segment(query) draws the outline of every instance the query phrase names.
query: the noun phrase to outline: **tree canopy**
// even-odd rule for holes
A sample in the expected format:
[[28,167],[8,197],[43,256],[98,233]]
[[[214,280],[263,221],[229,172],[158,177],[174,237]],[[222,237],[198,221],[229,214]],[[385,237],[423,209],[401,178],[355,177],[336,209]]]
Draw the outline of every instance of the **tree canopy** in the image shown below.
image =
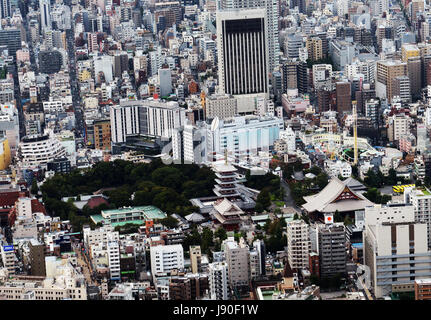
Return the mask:
[[[186,215],[196,210],[189,202],[189,198],[209,196],[213,194],[212,190],[215,176],[212,170],[208,167],[200,167],[194,164],[186,165],[164,165],[161,160],[157,159],[149,163],[135,163],[122,160],[116,160],[112,162],[99,162],[91,168],[81,170],[77,169],[68,174],[57,174],[47,180],[40,188],[45,206],[49,214],[53,216],[60,216],[63,220],[74,218],[78,226],[87,223],[90,215],[97,214],[104,209],[128,206],[154,205],[169,214],[175,213]],[[91,194],[101,189],[105,195],[109,197],[110,207],[103,206],[95,210],[85,207],[80,211],[72,204],[61,201],[62,197],[75,196],[81,194]]]

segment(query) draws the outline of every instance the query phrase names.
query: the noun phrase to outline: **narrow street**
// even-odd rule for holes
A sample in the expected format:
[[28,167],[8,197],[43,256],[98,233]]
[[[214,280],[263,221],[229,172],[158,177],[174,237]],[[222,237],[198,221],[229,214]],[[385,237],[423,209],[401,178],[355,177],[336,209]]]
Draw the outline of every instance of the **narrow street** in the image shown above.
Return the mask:
[[291,194],[291,192],[288,183],[283,179],[281,179],[280,182],[281,186],[284,190],[284,197],[283,201],[285,202],[286,206],[287,207],[291,207],[296,211],[299,213],[301,212],[301,209],[298,207],[296,205]]
[[76,248],[74,249],[77,254],[77,259],[78,265],[82,267],[82,271],[88,285],[98,285],[94,280],[93,282],[92,276],[93,272],[92,271],[91,265],[87,260],[86,258],[78,248]]
[[374,300],[372,295],[368,289],[369,286],[371,285],[370,280],[370,272],[369,268],[365,265],[357,264],[359,270],[364,270],[364,274],[359,275],[356,284],[359,290],[363,290],[365,293],[368,300]]

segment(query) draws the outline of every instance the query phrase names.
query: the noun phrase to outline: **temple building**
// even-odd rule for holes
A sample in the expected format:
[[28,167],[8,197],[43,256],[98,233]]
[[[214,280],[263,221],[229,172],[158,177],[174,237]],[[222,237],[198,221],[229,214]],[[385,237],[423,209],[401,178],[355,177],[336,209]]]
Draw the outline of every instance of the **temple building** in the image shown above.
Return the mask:
[[220,225],[228,231],[236,230],[240,228],[239,227],[241,222],[241,216],[244,212],[235,204],[228,200],[229,199],[223,198],[225,199],[220,199],[215,202],[213,206],[213,210],[209,213],[214,223]]
[[190,202],[195,206],[199,208],[199,213],[205,217],[209,217],[209,215],[213,210],[216,203],[226,199],[236,206],[241,210],[251,210],[256,206],[254,199],[257,195],[256,191],[246,187],[241,183],[246,180],[237,173],[238,169],[234,166],[229,164],[226,159],[222,162],[213,163],[212,169],[216,175],[214,189],[213,187],[214,196],[210,196],[190,199]]
[[355,211],[364,210],[366,206],[375,205],[359,192],[358,193],[357,181],[351,178],[342,181],[335,177],[334,176],[325,188],[317,194],[309,196],[305,196],[304,199],[306,202],[302,207],[310,216],[314,216],[315,219],[322,219],[324,213],[334,213],[336,212],[353,215]]

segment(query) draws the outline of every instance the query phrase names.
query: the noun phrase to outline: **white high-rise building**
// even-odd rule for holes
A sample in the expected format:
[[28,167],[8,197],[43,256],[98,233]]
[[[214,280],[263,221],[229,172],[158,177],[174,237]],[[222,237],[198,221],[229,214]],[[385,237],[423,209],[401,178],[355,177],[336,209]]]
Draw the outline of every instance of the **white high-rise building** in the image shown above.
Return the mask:
[[11,275],[15,274],[16,263],[15,262],[16,258],[15,254],[14,247],[13,245],[1,245],[0,248],[1,258],[2,264],[4,268],[7,268],[9,275]]
[[209,280],[210,298],[213,300],[228,300],[230,295],[229,284],[229,275],[228,266],[226,262],[215,262],[208,265],[209,275]]
[[371,282],[374,289],[374,294],[378,298],[388,295],[394,291],[410,291],[414,290],[414,281],[431,277],[431,253],[428,249],[427,232],[427,225],[424,223],[415,222],[414,206],[410,204],[389,204],[387,205],[378,205],[370,206],[365,208],[365,229],[363,233],[364,253],[364,264],[370,268],[371,278]]
[[273,146],[275,140],[279,139],[280,131],[284,129],[284,124],[283,119],[272,117],[261,118],[254,116],[235,117],[229,120],[218,120],[217,118],[212,121],[211,126],[207,124],[207,142],[208,152],[214,152],[222,155],[227,148],[228,155],[238,158],[244,158],[257,155],[259,151],[269,151],[269,148]]
[[112,142],[117,143],[122,143],[126,142],[126,137],[139,134],[139,104],[135,101],[128,101],[122,102],[121,100],[120,105],[111,106],[110,110],[111,132],[111,138]]
[[249,286],[250,278],[250,271],[249,248],[245,244],[242,237],[239,244],[235,241],[233,237],[229,237],[229,238],[223,241],[225,255],[228,266],[229,274],[229,278],[230,284],[232,288],[247,287]]
[[[431,126],[431,106],[428,106],[425,110],[425,122],[427,126]],[[431,89],[431,86],[428,87]],[[431,98],[430,100],[431,103]],[[431,97],[431,95],[429,96]]]
[[343,17],[348,13],[349,5],[349,0],[337,0],[336,3],[337,15],[341,17]]
[[50,134],[38,135],[29,135],[24,137],[19,144],[18,149],[18,154],[21,161],[21,165],[25,167],[29,167],[46,166],[48,162],[50,162],[55,159],[63,157],[66,155],[66,151],[59,141],[51,131]]
[[290,59],[299,58],[300,50],[303,46],[303,37],[297,34],[289,34],[286,38],[284,45],[285,53],[287,53],[287,57]]
[[150,248],[151,266],[151,272],[153,277],[165,275],[169,273],[173,270],[180,270],[184,269],[184,259],[183,248],[181,244],[177,244],[175,245],[163,245],[153,246]]
[[50,0],[39,0],[39,7],[41,20],[41,24],[42,30],[50,29],[52,28],[51,15],[51,7]]
[[409,117],[403,114],[401,115],[394,115],[392,124],[393,126],[393,138],[395,141],[399,141],[401,137],[403,137],[409,134],[410,133],[409,122]]
[[404,196],[405,202],[413,205],[414,209],[414,216],[416,222],[426,223],[427,227],[428,247],[431,248],[431,193],[426,189],[420,190],[412,187],[410,188],[406,188],[404,192]]
[[311,249],[311,245],[309,231],[309,226],[302,220],[294,220],[287,223],[287,236],[288,258],[289,264],[292,269],[301,269],[308,268],[309,264],[309,254]]
[[93,245],[96,245],[100,243],[108,241],[108,239],[115,240],[113,241],[118,241],[119,239],[119,233],[118,231],[114,231],[114,227],[110,225],[105,225],[102,227],[98,228],[94,230],[91,230],[91,228],[83,228],[83,234],[84,244],[89,247]]
[[178,102],[170,101],[161,101],[150,98],[139,102],[141,102],[140,113],[140,134],[168,139],[171,138],[173,130],[179,128],[185,124],[185,110],[179,106]]
[[113,280],[120,280],[121,277],[120,272],[120,257],[119,244],[118,240],[108,240],[107,246],[108,250],[108,258],[110,275],[110,279]]
[[296,135],[292,128],[290,127],[288,127],[284,130],[280,131],[279,138],[285,141],[286,141],[287,145],[288,152],[292,152],[296,151]]

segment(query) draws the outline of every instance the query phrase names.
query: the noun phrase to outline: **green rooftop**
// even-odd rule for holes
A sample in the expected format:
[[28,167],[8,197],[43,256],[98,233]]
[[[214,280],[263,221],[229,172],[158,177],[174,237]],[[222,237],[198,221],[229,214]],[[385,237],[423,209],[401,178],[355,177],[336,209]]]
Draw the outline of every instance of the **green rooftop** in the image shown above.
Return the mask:
[[100,215],[94,215],[90,216],[91,220],[96,224],[100,222],[103,223],[105,219],[101,216],[103,215],[98,214]]
[[136,224],[141,225],[150,220],[163,219],[167,217],[166,213],[165,213],[158,208],[154,206],[140,206],[136,207],[126,207],[110,210],[105,210],[99,215],[93,215],[90,217],[95,224],[102,222],[110,223],[113,226],[122,226],[128,223]]
[[125,214],[127,213],[141,211],[147,219],[148,220],[157,219],[161,219],[166,218],[167,215],[162,211],[156,207],[154,206],[139,206],[137,207],[129,207],[116,209],[108,210],[104,210],[103,213],[110,214]]

